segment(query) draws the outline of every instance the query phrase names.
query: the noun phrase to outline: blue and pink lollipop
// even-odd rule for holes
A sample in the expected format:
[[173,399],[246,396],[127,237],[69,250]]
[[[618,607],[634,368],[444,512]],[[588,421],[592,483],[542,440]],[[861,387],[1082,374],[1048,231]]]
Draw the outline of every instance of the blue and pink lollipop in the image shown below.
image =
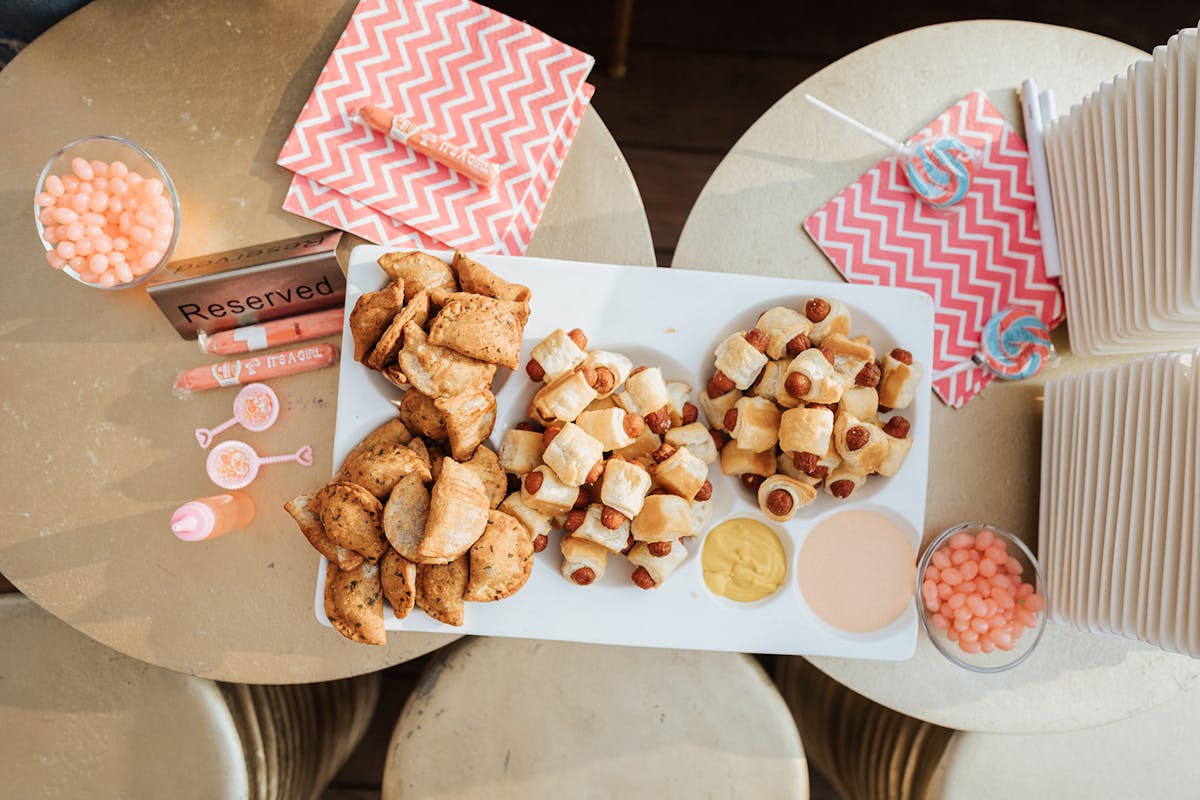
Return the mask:
[[1008,308],[992,316],[984,327],[979,349],[972,357],[949,368],[934,373],[932,377],[935,382],[975,367],[982,367],[996,377],[1007,380],[1019,380],[1037,376],[1055,354],[1048,327],[1038,316],[1027,310],[1016,308]]

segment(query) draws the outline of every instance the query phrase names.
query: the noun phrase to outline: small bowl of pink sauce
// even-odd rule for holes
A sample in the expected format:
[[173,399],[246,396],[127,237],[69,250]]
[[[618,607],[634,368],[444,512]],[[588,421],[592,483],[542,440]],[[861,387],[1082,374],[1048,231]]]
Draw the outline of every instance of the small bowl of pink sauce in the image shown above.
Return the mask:
[[42,170],[34,194],[35,223],[50,266],[87,285],[102,289],[121,289],[144,284],[168,262],[178,240],[180,211],[177,192],[165,169],[147,150],[120,136],[96,135],[73,141],[53,155]]
[[916,569],[917,604],[924,629],[935,646],[949,660],[966,669],[981,673],[1001,672],[1017,666],[1032,654],[1043,634],[1048,613],[1043,577],[1036,557],[1020,539],[1001,528],[985,523],[971,522],[957,525],[941,533],[923,552]]

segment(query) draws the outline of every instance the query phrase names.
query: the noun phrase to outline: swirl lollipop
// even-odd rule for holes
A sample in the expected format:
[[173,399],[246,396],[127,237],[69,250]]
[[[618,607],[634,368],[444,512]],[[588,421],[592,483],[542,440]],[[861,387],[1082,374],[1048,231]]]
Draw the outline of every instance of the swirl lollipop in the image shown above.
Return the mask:
[[196,428],[195,436],[202,449],[207,449],[214,437],[235,424],[239,423],[248,430],[254,432],[263,432],[273,425],[279,415],[279,403],[276,393],[268,386],[261,383],[252,383],[245,386],[234,399],[233,408],[233,417],[212,428]]
[[1018,380],[1036,376],[1054,355],[1049,329],[1039,317],[1029,311],[1017,308],[1010,308],[993,315],[985,325],[979,349],[971,358],[945,370],[934,373],[933,380],[937,381],[980,365],[997,377],[1007,380]]
[[312,448],[306,444],[293,454],[267,457],[260,457],[251,445],[235,440],[229,440],[214,447],[207,458],[206,467],[209,476],[218,487],[231,490],[243,488],[251,483],[256,477],[261,466],[270,464],[294,461],[306,467],[311,466],[313,462]]
[[962,201],[968,193],[978,164],[977,154],[956,136],[942,135],[902,144],[882,133],[871,128],[809,95],[804,95],[807,101],[876,140],[897,154],[907,180],[914,193],[923,201],[936,208],[946,208]]

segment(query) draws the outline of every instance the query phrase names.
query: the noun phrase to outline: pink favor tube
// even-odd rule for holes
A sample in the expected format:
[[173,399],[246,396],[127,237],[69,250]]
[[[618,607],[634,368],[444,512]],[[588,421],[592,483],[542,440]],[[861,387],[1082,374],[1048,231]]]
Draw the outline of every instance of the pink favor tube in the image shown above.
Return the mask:
[[190,501],[179,507],[171,517],[171,530],[180,540],[194,542],[214,538],[223,534],[244,528],[253,521],[255,513],[254,503],[248,495],[239,491],[231,491],[226,493]]

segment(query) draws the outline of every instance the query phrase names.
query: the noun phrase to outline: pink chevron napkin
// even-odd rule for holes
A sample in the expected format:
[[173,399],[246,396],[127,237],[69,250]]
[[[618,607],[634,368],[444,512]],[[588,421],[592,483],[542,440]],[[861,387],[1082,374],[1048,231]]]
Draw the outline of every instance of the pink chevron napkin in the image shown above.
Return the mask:
[[[283,205],[284,210],[354,234],[376,244],[409,249],[441,250],[450,249],[447,245],[401,222],[392,219],[355,199],[300,175],[295,174]],[[568,111],[564,124],[554,138],[549,153],[539,166],[532,184],[518,213],[500,241],[497,252],[506,255],[524,254],[540,219],[567,152],[580,124],[594,90],[590,84],[585,84]]]
[[[503,241],[517,242],[522,233],[509,233],[530,194],[593,64],[593,58],[523,23],[467,0],[361,0],[276,160],[280,165],[449,247],[485,252],[500,250]],[[444,139],[500,165],[500,181],[490,190],[350,119],[349,111],[366,102],[402,110],[419,126],[429,126]]]
[[[1060,288],[1045,273],[1026,146],[982,91],[974,91],[954,104],[917,135],[952,133],[984,154],[967,197],[948,211],[938,211],[919,201],[910,190],[895,156],[884,159],[804,221],[804,230],[850,282],[913,288],[931,295],[936,304],[934,374],[971,358],[979,346],[984,325],[993,314],[1012,305],[1031,310],[1052,328],[1064,319],[1064,306]],[[984,369],[975,367],[934,381],[934,391],[951,407],[960,408],[994,379]]]

